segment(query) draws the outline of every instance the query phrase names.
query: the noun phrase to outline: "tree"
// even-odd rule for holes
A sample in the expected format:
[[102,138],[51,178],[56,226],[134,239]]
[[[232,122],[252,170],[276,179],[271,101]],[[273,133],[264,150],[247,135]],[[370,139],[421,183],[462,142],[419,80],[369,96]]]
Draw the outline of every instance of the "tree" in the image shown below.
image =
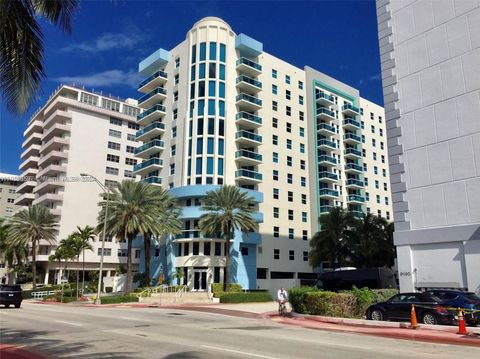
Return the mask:
[[[93,246],[91,245],[90,240],[95,240],[95,228],[88,226],[83,227],[77,226],[77,231],[74,233],[77,239],[78,243],[78,247],[82,254],[82,288],[81,292],[83,296],[84,291],[85,281],[85,250],[89,250],[93,251]],[[77,285],[77,293],[78,291],[78,283]]]
[[19,246],[26,246],[30,245],[32,249],[32,259],[33,289],[36,289],[36,260],[37,246],[40,240],[44,240],[50,243],[54,242],[56,237],[57,224],[55,218],[46,207],[38,205],[34,205],[17,213],[11,218],[8,232],[9,234],[8,245]]
[[230,287],[230,240],[233,236],[234,230],[249,231],[253,231],[258,227],[252,215],[256,202],[253,197],[249,197],[245,191],[241,191],[238,187],[231,185],[225,185],[217,190],[208,192],[204,200],[204,204],[201,209],[207,213],[201,216],[199,224],[200,229],[205,235],[209,236],[221,234],[226,242],[224,290],[228,291]]
[[15,269],[18,266],[20,266],[26,263],[28,259],[28,247],[20,245],[11,245],[8,240],[8,230],[9,226],[5,220],[6,219],[0,218],[0,262],[4,262],[9,271],[8,276],[8,284],[13,284],[13,280],[12,275],[14,275]]
[[314,234],[310,242],[311,250],[309,254],[309,260],[312,267],[316,267],[320,266],[322,262],[326,260],[332,268],[337,264],[341,267],[350,254],[345,240],[356,221],[352,213],[346,211],[340,207],[333,207],[328,214],[321,215],[319,219],[320,227],[320,231]]
[[181,283],[181,281],[184,276],[184,272],[183,268],[179,267],[176,267],[172,277],[174,278],[172,279],[177,279],[177,284],[180,285]]
[[0,86],[7,108],[12,112],[23,114],[28,108],[32,100],[40,91],[42,79],[46,78],[43,63],[43,33],[37,19],[42,17],[49,22],[57,26],[65,33],[71,33],[72,17],[78,6],[78,0],[64,0],[60,1],[42,0],[0,0],[0,26],[2,30],[0,34],[0,68],[2,69],[0,77]]
[[[157,222],[158,216],[158,191],[155,191],[155,186],[142,182],[137,182],[130,180],[124,180],[116,187],[111,189],[109,200],[108,215],[106,219],[107,225],[107,235],[115,236],[118,239],[124,239],[127,243],[127,267],[126,290],[127,294],[131,289],[132,275],[132,265],[131,261],[132,243],[136,236],[140,233],[162,233],[162,224]],[[102,231],[105,216],[106,200],[99,203],[102,208],[98,217],[98,225],[97,230]]]

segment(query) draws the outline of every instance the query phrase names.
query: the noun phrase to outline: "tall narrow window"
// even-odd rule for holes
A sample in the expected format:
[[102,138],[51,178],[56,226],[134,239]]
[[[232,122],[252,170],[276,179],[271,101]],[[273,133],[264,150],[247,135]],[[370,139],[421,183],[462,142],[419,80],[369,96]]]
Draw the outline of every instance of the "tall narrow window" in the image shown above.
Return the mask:
[[215,97],[215,81],[209,81],[209,87],[208,96],[213,97]]
[[201,43],[200,44],[200,56],[199,60],[201,61],[205,61],[206,59],[206,44],[207,43],[203,42]]
[[210,42],[210,49],[209,58],[210,60],[215,61],[216,59],[216,45],[218,45],[214,42]]
[[220,44],[220,60],[221,62],[225,62],[226,58],[226,45],[224,44]]
[[193,65],[196,61],[196,45],[194,45],[192,46],[191,61]]

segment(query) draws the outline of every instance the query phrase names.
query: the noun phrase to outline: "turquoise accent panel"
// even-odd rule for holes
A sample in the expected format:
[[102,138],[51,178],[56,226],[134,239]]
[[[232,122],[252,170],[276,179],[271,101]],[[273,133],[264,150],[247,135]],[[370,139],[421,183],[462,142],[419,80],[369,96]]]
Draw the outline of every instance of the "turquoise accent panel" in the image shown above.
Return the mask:
[[[239,283],[243,289],[256,289],[256,269],[257,271],[256,261],[257,243],[245,242],[240,239],[245,235],[239,231],[235,231],[235,239],[231,249],[231,273],[230,277],[232,283]],[[246,247],[248,251],[248,255],[242,255],[241,247]]]
[[[353,105],[357,107],[359,106],[357,97],[354,97],[348,94],[329,85],[317,80],[314,80],[314,90],[315,90],[315,86],[317,86],[321,87],[326,90],[337,95],[352,101]],[[315,97],[315,91],[313,98],[316,104]]]
[[235,40],[235,48],[239,50],[242,56],[251,57],[256,57],[263,53],[263,44],[260,42],[242,33],[237,36]]
[[[219,185],[194,185],[190,186],[175,187],[169,190],[169,193],[174,197],[179,198],[177,199],[187,198],[202,197],[206,196],[209,191],[213,191],[222,187]],[[245,189],[240,189],[246,192],[250,196],[254,198],[258,203],[263,203],[263,193],[257,191]]]
[[145,75],[150,75],[166,64],[168,61],[170,56],[169,51],[160,48],[145,59],[139,63],[139,72]]

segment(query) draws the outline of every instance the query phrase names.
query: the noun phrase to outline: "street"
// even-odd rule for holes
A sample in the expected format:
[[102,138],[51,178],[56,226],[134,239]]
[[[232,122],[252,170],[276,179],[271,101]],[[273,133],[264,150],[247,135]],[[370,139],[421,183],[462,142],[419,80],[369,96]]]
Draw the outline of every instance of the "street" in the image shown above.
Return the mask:
[[149,308],[98,308],[61,305],[46,305],[24,302],[21,309],[0,309],[0,343],[22,345],[41,353],[63,358],[183,358],[190,359],[213,358],[262,358],[269,359],[300,358],[345,359],[366,358],[370,359],[381,358],[479,358],[480,349],[472,347],[425,343],[353,334],[331,332],[286,326],[267,319],[248,319],[208,313],[171,309]]

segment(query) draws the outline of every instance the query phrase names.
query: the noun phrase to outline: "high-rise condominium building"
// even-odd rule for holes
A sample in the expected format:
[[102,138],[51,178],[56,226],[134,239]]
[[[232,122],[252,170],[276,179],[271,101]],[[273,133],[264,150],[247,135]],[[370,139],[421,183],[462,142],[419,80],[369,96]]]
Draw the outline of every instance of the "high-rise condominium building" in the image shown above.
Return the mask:
[[0,173],[0,218],[4,218],[11,217],[15,211],[20,207],[14,203],[18,195],[16,190],[22,183],[20,176],[10,174]]
[[477,292],[480,288],[480,2],[455,0],[411,1],[377,0],[377,9],[383,82],[387,123],[392,191],[400,283],[401,291],[435,287],[462,288]]
[[391,219],[391,207],[384,114],[383,108],[360,97],[358,90],[310,68],[301,69],[263,51],[263,44],[243,34],[236,35],[227,23],[218,18],[208,17],[196,23],[188,32],[184,41],[170,50],[160,49],[139,63],[139,70],[144,77],[138,89],[144,94],[138,101],[143,111],[136,122],[143,128],[137,132],[137,139],[144,143],[136,152],[141,161],[135,167],[135,173],[145,181],[168,188],[183,206],[183,233],[175,238],[169,239],[157,250],[151,273],[157,276],[161,270],[168,278],[178,268],[184,271],[183,281],[195,290],[205,290],[208,282],[222,282],[225,250],[221,239],[205,238],[197,229],[202,201],[207,192],[226,184],[238,185],[257,201],[255,217],[259,225],[258,233],[235,233],[232,252],[232,280],[249,289],[266,289],[312,277],[312,269],[308,263],[309,240],[318,227],[318,217],[334,206],[343,206],[361,217],[366,211]]
[[[41,240],[37,260],[43,268],[45,284],[59,279],[64,264],[47,261],[60,240],[65,238],[80,226],[96,226],[99,209],[98,203],[102,198],[103,190],[94,182],[85,182],[82,173],[94,176],[105,186],[110,186],[124,179],[135,179],[133,168],[137,161],[134,154],[137,143],[134,135],[139,128],[136,118],[140,111],[135,100],[128,99],[124,101],[70,86],[61,86],[51,95],[46,104],[33,115],[24,134],[22,161],[20,168],[26,181],[16,189],[20,195],[16,200],[16,205],[45,205],[55,215],[59,223],[57,241],[52,244]],[[109,276],[118,269],[118,263],[126,263],[127,250],[126,244],[107,238],[105,253],[105,274]],[[85,271],[98,269],[101,251],[101,242],[97,240],[93,244],[94,250],[85,252]],[[134,248],[133,263],[138,266],[139,250]],[[70,269],[82,268],[82,264],[74,261],[68,264]]]

